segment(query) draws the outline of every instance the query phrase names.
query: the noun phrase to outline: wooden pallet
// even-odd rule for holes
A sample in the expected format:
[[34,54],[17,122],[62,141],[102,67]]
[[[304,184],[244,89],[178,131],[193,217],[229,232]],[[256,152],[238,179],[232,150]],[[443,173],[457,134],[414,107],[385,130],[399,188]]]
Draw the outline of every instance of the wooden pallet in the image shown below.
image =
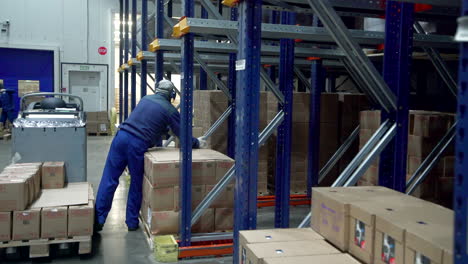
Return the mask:
[[9,134],[6,134],[0,135],[0,140],[11,140],[11,134],[7,133]]
[[50,249],[50,245],[59,244],[78,243],[78,254],[83,255],[90,254],[92,250],[92,236],[75,236],[75,237],[56,239],[42,239],[32,240],[14,241],[0,242],[0,248],[13,248],[29,246],[29,257],[32,258],[45,257],[49,257]]
[[88,136],[110,136],[111,134],[107,132],[103,133],[102,132],[94,133],[88,132],[88,134],[87,132]]

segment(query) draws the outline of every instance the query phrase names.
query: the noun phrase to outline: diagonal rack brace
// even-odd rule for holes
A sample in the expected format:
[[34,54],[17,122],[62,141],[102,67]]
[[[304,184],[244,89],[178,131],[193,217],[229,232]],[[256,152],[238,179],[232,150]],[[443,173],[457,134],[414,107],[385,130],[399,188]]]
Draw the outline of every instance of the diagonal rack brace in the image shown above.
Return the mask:
[[387,113],[397,109],[397,104],[395,95],[389,88],[380,74],[360,47],[352,37],[351,33],[346,27],[341,19],[327,0],[308,0],[309,4],[335,41],[347,55],[349,64],[362,78],[369,90],[374,90],[377,96],[376,99]]

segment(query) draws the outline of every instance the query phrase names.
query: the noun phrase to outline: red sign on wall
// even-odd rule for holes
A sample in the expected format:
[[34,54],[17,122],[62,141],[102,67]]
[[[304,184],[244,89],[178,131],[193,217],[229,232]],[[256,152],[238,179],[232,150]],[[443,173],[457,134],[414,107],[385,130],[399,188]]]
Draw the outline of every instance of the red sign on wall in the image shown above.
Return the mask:
[[99,47],[98,49],[98,53],[101,55],[106,55],[107,53],[107,48],[105,47]]

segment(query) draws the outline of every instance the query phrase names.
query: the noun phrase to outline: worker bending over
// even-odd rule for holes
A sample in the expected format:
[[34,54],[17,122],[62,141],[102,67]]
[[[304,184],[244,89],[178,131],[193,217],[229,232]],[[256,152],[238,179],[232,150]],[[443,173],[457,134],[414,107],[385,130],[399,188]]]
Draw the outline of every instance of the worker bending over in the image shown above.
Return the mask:
[[[129,231],[137,230],[139,226],[138,216],[142,200],[142,184],[144,172],[144,155],[147,150],[155,145],[166,131],[168,126],[178,138],[180,134],[180,116],[178,110],[170,103],[176,96],[174,84],[166,80],[162,80],[158,84],[154,95],[150,95],[143,97],[126,121],[121,125],[111,145],[99,187],[96,200],[96,220],[95,227],[96,231],[101,231],[111,208],[113,197],[119,182],[119,178],[127,165],[130,173],[131,181],[128,197],[126,213],[126,223]],[[201,138],[192,138],[192,147],[195,148],[206,145],[206,141]]]
[[3,124],[3,127],[6,128],[7,119],[10,123],[14,123],[13,122],[16,117],[15,107],[14,102],[13,93],[14,95],[15,91],[11,89],[4,89],[3,83],[0,83],[0,108],[2,108],[2,112],[0,118],[0,123]]

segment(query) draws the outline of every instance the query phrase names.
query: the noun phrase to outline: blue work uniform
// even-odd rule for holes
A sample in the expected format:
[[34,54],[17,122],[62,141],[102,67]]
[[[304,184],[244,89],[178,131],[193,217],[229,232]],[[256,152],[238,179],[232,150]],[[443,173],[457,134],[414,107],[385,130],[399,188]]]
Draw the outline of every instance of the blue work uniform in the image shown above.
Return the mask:
[[[148,148],[155,146],[160,139],[162,134],[167,132],[168,125],[175,135],[179,138],[180,132],[180,116],[178,111],[170,102],[169,97],[159,93],[158,94],[145,96],[131,113],[129,117],[121,126],[112,142],[99,187],[96,202],[96,213],[98,224],[104,224],[110,210],[114,194],[119,182],[119,178],[127,165],[129,170],[131,178],[131,182],[128,197],[126,213],[126,223],[129,228],[136,228],[139,224],[138,216],[142,200],[142,184],[144,172],[144,155]],[[192,148],[198,148],[199,144],[198,139],[192,138]]]
[[0,118],[0,123],[3,123],[5,127],[6,125],[6,121],[9,120],[12,124],[16,117],[16,113],[15,108],[13,95],[15,91],[10,89],[6,89],[5,93],[0,93],[0,108],[2,108],[2,112]]

